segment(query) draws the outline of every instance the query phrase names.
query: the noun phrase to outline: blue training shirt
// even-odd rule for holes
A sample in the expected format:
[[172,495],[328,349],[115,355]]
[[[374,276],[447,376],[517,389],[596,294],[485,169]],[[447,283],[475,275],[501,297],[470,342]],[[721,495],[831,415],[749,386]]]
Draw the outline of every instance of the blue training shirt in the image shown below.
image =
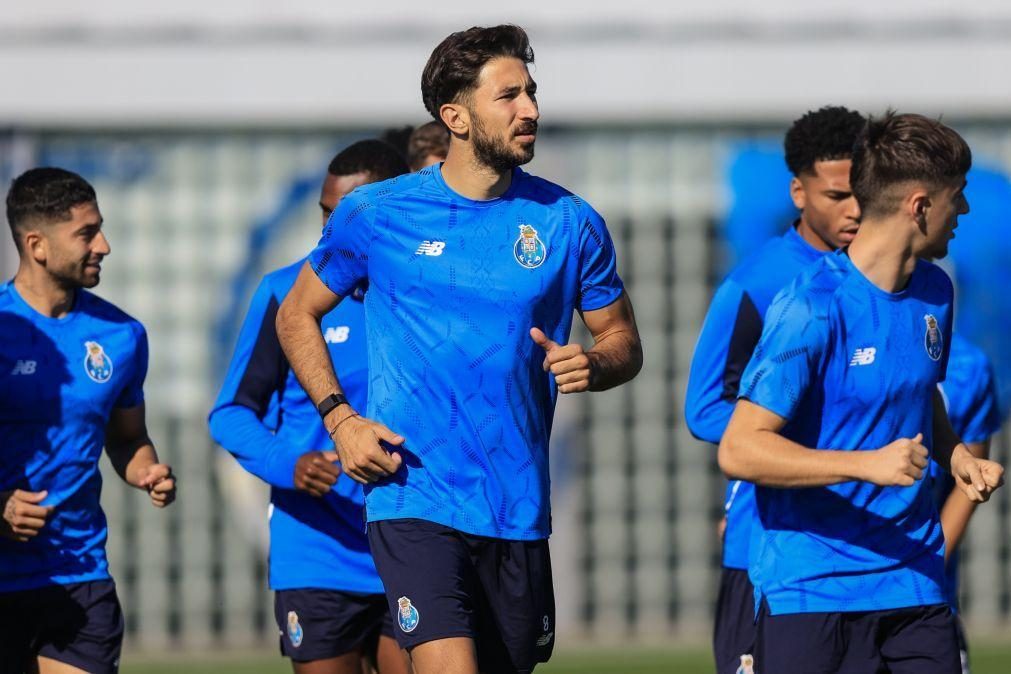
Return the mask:
[[472,201],[448,189],[438,164],[418,173],[360,187],[340,202],[309,262],[330,290],[342,296],[363,280],[370,282],[366,302],[370,378],[367,415],[405,437],[402,466],[395,475],[366,487],[368,521],[404,518],[423,518],[470,534],[517,540],[544,539],[550,534],[548,442],[557,390],[553,377],[542,369],[544,351],[528,335],[535,325],[560,344],[567,343],[575,310],[598,310],[617,300],[622,292],[612,242],[601,217],[583,200],[552,183],[515,169],[510,187],[501,197],[486,201]]
[[[951,338],[952,284],[942,270],[919,260],[906,289],[892,294],[875,287],[841,251],[814,263],[777,296],[769,310],[761,340],[742,379],[740,396],[788,420],[781,435],[806,447],[848,451],[875,450],[897,439],[923,433],[923,445],[932,449],[932,397],[945,372]],[[753,540],[749,573],[756,590],[756,608],[764,595],[772,614],[882,610],[943,602],[943,538],[929,479],[923,479],[908,487],[880,487],[868,482],[854,481],[823,487],[794,489],[756,488],[756,500],[761,526]]]
[[[713,297],[698,339],[691,364],[685,400],[685,418],[690,431],[698,439],[716,444],[720,442],[736,403],[741,377],[761,336],[764,316],[775,295],[809,265],[825,254],[804,241],[794,226],[780,236],[766,242],[762,247],[736,267],[718,287]],[[754,485],[736,479],[728,483],[725,501],[727,523],[723,544],[723,567],[747,570],[752,523],[755,517]]]
[[[992,365],[984,352],[959,334],[955,333],[952,340],[946,379],[940,387],[952,426],[958,436],[966,443],[984,442],[999,431],[1001,425],[1000,408]],[[955,487],[954,478],[935,461],[931,461],[930,468],[935,500],[939,511]],[[945,586],[946,599],[953,611],[958,611],[958,582],[959,550],[955,549],[946,563]]]
[[27,590],[48,585],[109,579],[106,555],[107,521],[99,503],[102,481],[98,463],[105,443],[106,426],[114,408],[131,408],[143,403],[143,385],[148,363],[147,336],[141,324],[111,304],[86,291],[78,289],[71,312],[59,319],[42,315],[26,304],[10,281],[0,286],[0,481],[0,492],[17,489],[49,492],[42,505],[55,507],[38,536],[23,543],[0,538],[0,592]]
[[[381,593],[383,588],[370,553],[364,529],[364,498],[361,485],[342,473],[330,492],[321,498],[294,489],[294,469],[299,457],[309,451],[334,449],[313,403],[302,388],[281,349],[274,324],[278,308],[293,285],[304,260],[266,275],[256,290],[247,313],[223,386],[209,419],[212,436],[248,471],[271,485],[269,579],[271,590],[318,588],[363,593]],[[349,402],[358,410],[366,407],[367,381],[364,310],[361,302],[350,297],[322,318],[321,329]]]

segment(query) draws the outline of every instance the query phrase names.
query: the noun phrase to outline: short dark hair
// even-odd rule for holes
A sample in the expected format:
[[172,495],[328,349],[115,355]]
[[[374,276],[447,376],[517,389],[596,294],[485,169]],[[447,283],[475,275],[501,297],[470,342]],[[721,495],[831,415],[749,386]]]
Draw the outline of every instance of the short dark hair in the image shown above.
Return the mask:
[[52,167],[39,167],[24,172],[13,180],[6,197],[6,214],[16,245],[20,251],[21,244],[17,232],[36,224],[48,224],[68,220],[72,217],[71,211],[73,207],[97,201],[96,194],[92,186],[80,175],[64,169]]
[[890,215],[898,206],[900,197],[891,189],[902,183],[915,182],[923,183],[931,189],[948,186],[962,180],[972,166],[971,149],[959,134],[939,121],[916,114],[897,114],[890,109],[882,118],[870,118],[858,139],[854,152],[850,178],[852,191],[860,206],[863,217],[880,217]]
[[841,106],[825,106],[818,110],[808,112],[793,122],[785,137],[784,146],[786,163],[792,174],[799,177],[801,173],[813,173],[816,162],[851,158],[855,142],[866,121],[861,114]]
[[443,40],[433,51],[423,71],[421,84],[422,96],[425,107],[436,121],[442,122],[438,111],[442,105],[457,101],[476,87],[480,70],[492,59],[500,57],[514,57],[526,64],[534,62],[534,54],[526,32],[517,25],[506,24],[492,27],[476,27],[453,33]]
[[390,144],[377,139],[370,139],[356,142],[339,152],[331,161],[328,167],[328,173],[335,176],[345,176],[363,172],[369,174],[376,182],[386,180],[407,173],[408,167],[402,155]]
[[448,154],[450,140],[450,135],[447,128],[440,122],[432,121],[417,127],[410,136],[407,145],[407,164],[413,172],[421,169],[424,162],[431,154],[445,158]]

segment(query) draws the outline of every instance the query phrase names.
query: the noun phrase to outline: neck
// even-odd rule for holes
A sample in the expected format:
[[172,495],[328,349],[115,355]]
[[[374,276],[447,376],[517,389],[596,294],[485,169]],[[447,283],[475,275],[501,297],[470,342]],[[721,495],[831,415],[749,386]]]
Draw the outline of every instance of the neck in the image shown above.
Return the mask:
[[802,211],[796,229],[797,233],[804,241],[817,250],[824,252],[831,252],[835,248],[823,239],[809,224],[806,220]]
[[443,179],[454,192],[469,199],[478,200],[488,200],[498,198],[507,191],[512,179],[512,170],[500,173],[479,162],[470,144],[465,144],[454,139],[446,159],[441,168]]
[[902,233],[908,229],[904,223],[890,220],[864,220],[856,236],[848,249],[849,256],[854,265],[871,283],[887,292],[898,292],[907,286],[915,268],[917,260],[910,241]]
[[22,261],[14,278],[14,285],[21,298],[33,309],[43,315],[55,318],[61,318],[67,315],[73,306],[76,293],[76,289],[66,287],[57,281],[43,269],[26,263]]

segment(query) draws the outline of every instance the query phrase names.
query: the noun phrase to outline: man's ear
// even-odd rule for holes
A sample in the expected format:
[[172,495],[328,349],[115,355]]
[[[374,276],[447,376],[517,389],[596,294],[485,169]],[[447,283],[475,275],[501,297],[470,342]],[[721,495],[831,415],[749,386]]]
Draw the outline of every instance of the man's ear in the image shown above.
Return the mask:
[[470,126],[470,117],[469,112],[465,106],[454,103],[448,103],[442,105],[439,110],[441,119],[453,135],[460,137],[465,137],[469,134]]
[[905,205],[908,213],[912,219],[916,222],[923,232],[926,228],[926,220],[927,212],[932,205],[929,194],[925,189],[916,188],[907,196]]
[[45,237],[39,232],[35,230],[30,230],[23,235],[21,240],[23,253],[39,264],[44,265],[48,256],[48,243]]
[[799,178],[795,176],[791,180],[789,189],[791,198],[796,208],[802,211],[806,206],[806,192],[802,182]]

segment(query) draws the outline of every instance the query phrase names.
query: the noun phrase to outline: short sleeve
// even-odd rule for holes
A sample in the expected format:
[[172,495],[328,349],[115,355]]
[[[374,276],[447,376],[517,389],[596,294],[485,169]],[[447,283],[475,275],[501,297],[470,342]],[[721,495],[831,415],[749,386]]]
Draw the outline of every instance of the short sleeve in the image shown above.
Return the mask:
[[133,357],[133,365],[130,378],[117,400],[115,407],[120,408],[132,408],[144,402],[143,385],[147,375],[149,357],[147,332],[140,323],[134,323],[133,327],[135,332],[136,346]]
[[953,424],[957,423],[956,431],[964,442],[972,443],[985,441],[999,431],[1001,426],[1001,419],[995,381],[992,368],[988,360],[981,358],[978,370],[972,380],[973,384],[971,396],[967,396],[965,410],[951,410]]
[[815,306],[811,298],[793,288],[788,288],[778,294],[769,309],[762,334],[753,356],[742,377],[739,397],[750,401],[788,420],[792,419],[808,392],[819,378],[830,344],[827,313],[823,307]]
[[579,242],[580,286],[580,296],[579,305],[581,310],[590,311],[606,307],[620,297],[623,291],[623,284],[617,272],[615,251],[613,243],[603,219],[596,211],[584,204]]
[[346,195],[330,216],[317,246],[310,254],[308,260],[312,269],[324,284],[337,295],[346,296],[367,277],[369,250],[373,233],[373,220],[377,209],[365,191],[358,189]]

